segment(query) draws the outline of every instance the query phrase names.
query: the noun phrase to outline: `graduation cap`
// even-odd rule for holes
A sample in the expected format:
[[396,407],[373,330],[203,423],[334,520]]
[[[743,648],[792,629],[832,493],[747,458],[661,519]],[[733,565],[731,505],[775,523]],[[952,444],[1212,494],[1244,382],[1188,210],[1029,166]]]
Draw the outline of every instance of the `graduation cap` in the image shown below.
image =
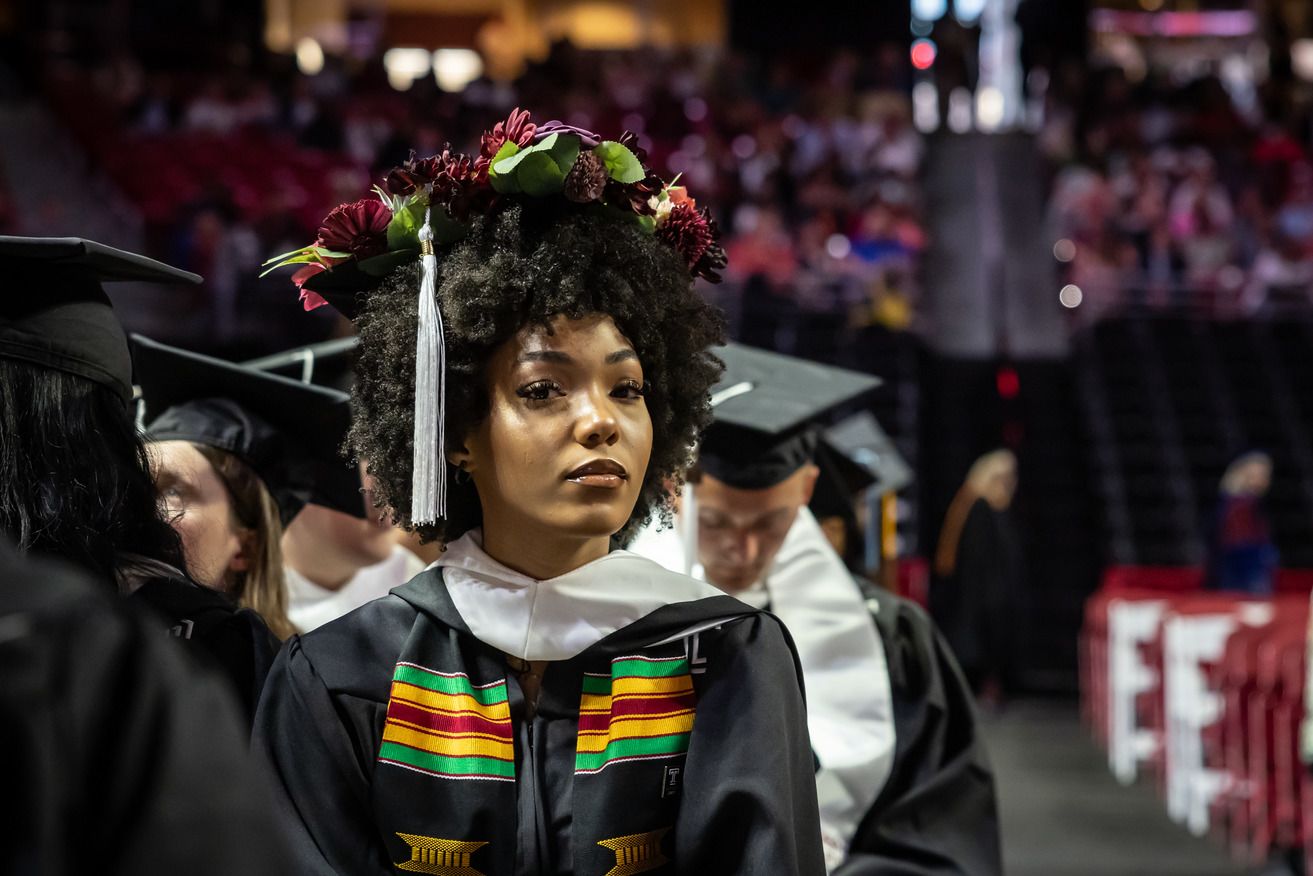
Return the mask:
[[285,524],[306,504],[318,504],[364,519],[367,515],[358,469],[341,458],[339,450],[350,425],[349,395],[336,390],[312,385],[166,345],[133,334],[134,356],[146,411],[146,433],[152,441],[185,440],[230,452],[252,467],[277,501]]
[[892,440],[869,411],[862,411],[824,430],[821,440],[822,445],[835,460],[835,471],[852,495],[872,488],[879,494],[895,492],[910,484],[914,480],[913,470],[899,452]]
[[912,481],[912,471],[870,411],[862,411],[824,430],[819,437],[815,460],[820,472],[809,507],[818,518],[841,517],[854,531],[858,524],[854,502],[865,494],[870,498],[897,491]]
[[101,284],[120,281],[199,284],[203,278],[145,257],[79,238],[44,238],[0,236],[0,345],[0,357],[16,359],[83,377],[112,389],[127,404],[132,400],[132,362],[126,335]]
[[359,342],[357,337],[351,337],[331,340],[253,359],[243,363],[245,367],[276,374],[305,383],[311,383],[348,392],[354,382],[354,364]]
[[766,489],[784,480],[813,459],[818,437],[818,422],[838,407],[852,403],[881,384],[876,377],[733,343],[713,351],[727,366],[721,381],[713,388],[711,401],[715,418],[699,449],[699,467],[703,472],[737,489]]

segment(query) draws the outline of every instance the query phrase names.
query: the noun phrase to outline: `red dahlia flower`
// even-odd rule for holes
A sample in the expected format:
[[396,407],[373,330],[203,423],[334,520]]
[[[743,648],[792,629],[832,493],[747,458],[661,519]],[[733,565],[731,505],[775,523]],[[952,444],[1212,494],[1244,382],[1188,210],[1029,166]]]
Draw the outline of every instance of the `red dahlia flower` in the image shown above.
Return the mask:
[[386,189],[393,195],[408,195],[431,182],[441,169],[439,164],[440,156],[435,156],[424,159],[417,159],[412,149],[409,159],[402,165],[389,172],[385,182]]
[[348,253],[360,260],[387,252],[387,229],[392,217],[391,210],[377,198],[368,198],[340,205],[332,210],[324,220],[319,230],[317,245],[333,251]]
[[530,120],[529,110],[522,110],[516,107],[504,122],[498,122],[491,130],[483,134],[481,139],[480,156],[490,161],[507,141],[514,142],[518,147],[523,148],[531,143],[538,127]]
[[726,264],[725,254],[719,243],[719,230],[708,210],[696,211],[687,202],[674,205],[665,222],[656,231],[656,236],[673,247],[683,256],[693,276],[701,276],[713,283],[720,280],[719,272]]

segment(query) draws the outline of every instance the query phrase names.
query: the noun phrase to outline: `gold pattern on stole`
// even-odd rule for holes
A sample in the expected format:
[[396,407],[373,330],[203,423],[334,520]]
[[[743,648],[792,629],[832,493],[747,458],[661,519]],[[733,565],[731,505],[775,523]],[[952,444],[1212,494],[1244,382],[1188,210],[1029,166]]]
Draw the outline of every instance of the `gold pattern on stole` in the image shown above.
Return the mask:
[[631,876],[657,869],[669,862],[660,849],[661,840],[671,828],[664,828],[658,830],[603,840],[597,844],[613,851],[616,856],[616,865],[604,876]]
[[481,872],[470,865],[471,855],[488,842],[474,842],[435,838],[397,832],[397,835],[411,847],[411,859],[395,865],[399,870],[444,876],[485,876]]

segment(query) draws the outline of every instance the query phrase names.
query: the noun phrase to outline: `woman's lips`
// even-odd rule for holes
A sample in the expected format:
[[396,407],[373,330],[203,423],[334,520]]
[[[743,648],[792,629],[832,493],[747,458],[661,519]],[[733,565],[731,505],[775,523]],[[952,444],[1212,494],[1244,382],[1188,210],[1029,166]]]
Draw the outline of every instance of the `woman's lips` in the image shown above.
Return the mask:
[[589,462],[576,468],[565,477],[567,481],[585,486],[612,489],[621,487],[627,481],[627,473],[623,466],[614,460],[603,459]]
[[571,482],[586,486],[614,489],[623,485],[627,479],[618,475],[610,474],[591,474],[567,478]]

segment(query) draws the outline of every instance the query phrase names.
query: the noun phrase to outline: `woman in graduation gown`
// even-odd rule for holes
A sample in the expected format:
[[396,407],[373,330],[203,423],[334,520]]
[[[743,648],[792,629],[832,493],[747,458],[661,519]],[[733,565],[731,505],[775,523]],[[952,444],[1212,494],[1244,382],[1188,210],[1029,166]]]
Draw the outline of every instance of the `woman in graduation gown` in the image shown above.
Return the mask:
[[[786,633],[775,618],[611,545],[656,513],[669,514],[667,484],[681,477],[697,433],[709,418],[708,392],[720,368],[705,348],[719,336],[719,321],[693,290],[693,276],[712,276],[724,262],[708,217],[648,171],[631,137],[614,142],[553,122],[539,128],[518,111],[485,135],[478,158],[444,154],[393,171],[383,200],[344,205],[326,220],[317,246],[353,256],[314,273],[302,292],[327,297],[356,320],[361,340],[351,445],[367,458],[381,498],[403,524],[448,545],[437,564],[391,594],[287,644],[276,664],[256,721],[256,743],[269,756],[301,873],[524,873],[823,873],[815,787],[796,660]],[[301,258],[316,267],[325,259],[312,249]]]

